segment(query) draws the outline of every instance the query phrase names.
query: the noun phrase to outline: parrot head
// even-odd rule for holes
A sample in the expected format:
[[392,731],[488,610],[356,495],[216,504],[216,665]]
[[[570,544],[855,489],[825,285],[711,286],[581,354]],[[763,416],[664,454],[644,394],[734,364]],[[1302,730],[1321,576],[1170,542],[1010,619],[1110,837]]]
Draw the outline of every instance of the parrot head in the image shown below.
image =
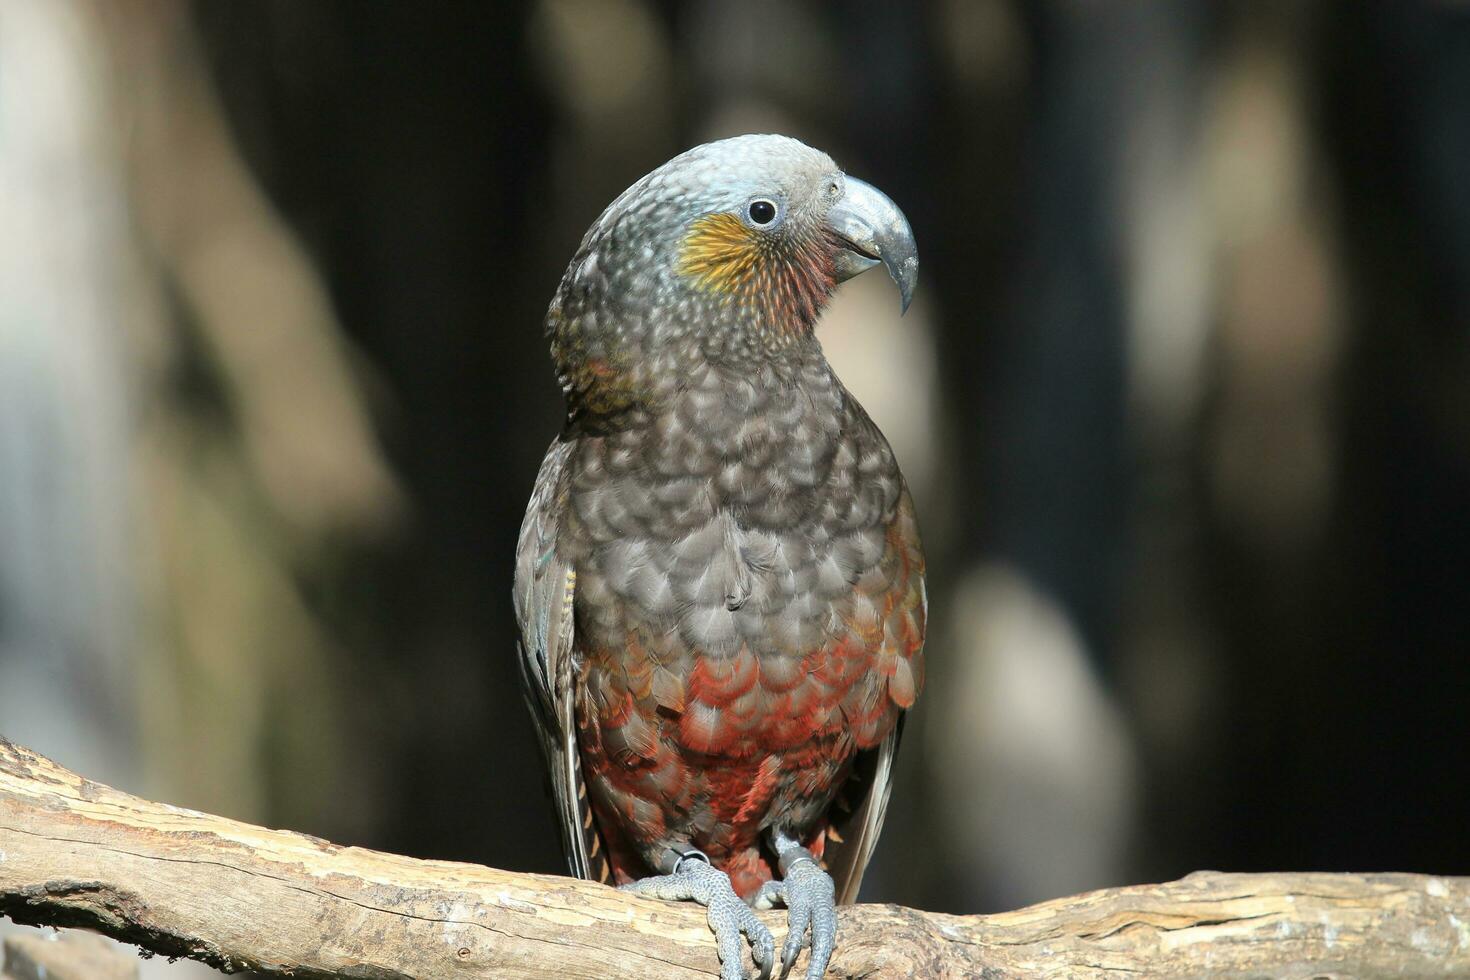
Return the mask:
[[843,173],[828,155],[785,136],[747,135],[701,145],[676,157],[627,188],[589,229],[562,280],[546,319],[553,355],[573,415],[618,413],[654,395],[660,379],[703,362],[740,366],[772,361],[794,345],[812,342],[813,326],[837,284],[881,263],[898,285],[902,310],[910,303],[917,275],[917,253],[910,225],[895,203],[871,185]]

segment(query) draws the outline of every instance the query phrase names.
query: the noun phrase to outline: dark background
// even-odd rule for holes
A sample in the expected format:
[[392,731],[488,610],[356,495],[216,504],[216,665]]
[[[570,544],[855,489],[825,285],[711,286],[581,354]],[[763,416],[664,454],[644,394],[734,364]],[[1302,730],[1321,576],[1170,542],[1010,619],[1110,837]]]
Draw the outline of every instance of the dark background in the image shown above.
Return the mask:
[[1194,869],[1469,872],[1470,656],[1470,6],[1447,2],[1220,2],[668,3],[578,0],[482,4],[314,2],[58,3],[0,20],[0,51],[54,54],[13,61],[0,95],[0,283],[0,731],[92,776],[189,806],[394,851],[548,872],[563,867],[515,672],[509,593],[517,528],[540,459],[561,415],[539,319],[582,232],[619,190],[688,145],[745,131],[785,131],[824,149],[906,209],[921,249],[919,300],[905,320],[877,274],[845,286],[821,332],[838,368],[891,437],[917,494],[930,562],[929,687],[908,730],[887,832],[863,896],[952,911],[990,911],[1093,887],[1176,877]]

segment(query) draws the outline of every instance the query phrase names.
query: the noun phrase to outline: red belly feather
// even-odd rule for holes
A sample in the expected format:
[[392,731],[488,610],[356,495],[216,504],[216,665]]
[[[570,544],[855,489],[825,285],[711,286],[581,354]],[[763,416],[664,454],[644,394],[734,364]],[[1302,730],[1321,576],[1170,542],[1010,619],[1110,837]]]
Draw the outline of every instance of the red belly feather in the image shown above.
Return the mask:
[[[652,698],[636,699],[625,682],[646,672],[627,658],[644,647],[634,644],[616,654],[601,650],[586,658],[586,681],[578,712],[584,775],[588,778],[600,832],[605,837],[615,877],[620,883],[653,873],[638,856],[639,847],[682,832],[732,878],[736,892],[748,897],[775,875],[770,856],[761,849],[761,834],[771,818],[794,802],[831,797],[844,778],[854,752],[878,744],[892,726],[899,708],[886,694],[884,657],[851,636],[804,656],[795,671],[777,660],[769,670],[743,646],[735,656],[718,660],[697,655],[684,685],[684,710],[668,710]],[[812,826],[807,846],[820,857],[825,826]]]
[[886,534],[888,548],[876,566],[860,576],[848,598],[836,605],[838,636],[802,657],[774,653],[758,656],[743,644],[733,655],[716,658],[677,649],[677,634],[632,626],[621,644],[583,644],[576,710],[582,761],[597,824],[616,881],[625,882],[655,873],[642,857],[673,841],[692,843],[730,874],[737,893],[748,897],[774,875],[773,856],[762,845],[762,831],[778,822],[799,830],[808,849],[820,857],[825,841],[826,807],[847,776],[856,752],[880,745],[923,686],[923,568],[907,499]]

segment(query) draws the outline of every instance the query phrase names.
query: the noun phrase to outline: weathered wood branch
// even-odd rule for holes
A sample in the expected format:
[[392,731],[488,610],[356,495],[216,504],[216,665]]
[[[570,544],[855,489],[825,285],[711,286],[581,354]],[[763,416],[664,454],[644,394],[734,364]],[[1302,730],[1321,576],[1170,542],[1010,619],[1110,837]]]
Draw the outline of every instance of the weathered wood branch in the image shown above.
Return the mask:
[[[589,978],[706,977],[718,974],[715,953],[701,910],[627,896],[597,884],[343,847],[301,834],[262,828],[137,798],[77,776],[39,755],[0,739],[0,912],[21,923],[88,927],[163,955],[192,957],[229,971],[251,969],[277,976],[372,978]],[[1116,972],[1151,976],[1393,977],[1470,975],[1470,879],[1403,874],[1196,874],[1174,883],[1104,890],[1002,914],[955,916],[871,904],[841,910],[840,946],[828,977],[1084,977]],[[785,921],[773,912],[766,919],[780,939]]]

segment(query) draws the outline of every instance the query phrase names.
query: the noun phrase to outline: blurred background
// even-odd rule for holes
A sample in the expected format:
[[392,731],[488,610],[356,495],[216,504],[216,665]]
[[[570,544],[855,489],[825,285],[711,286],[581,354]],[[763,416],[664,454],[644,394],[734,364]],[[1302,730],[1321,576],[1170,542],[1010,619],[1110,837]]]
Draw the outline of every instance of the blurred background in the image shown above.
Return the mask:
[[835,365],[893,441],[918,501],[930,563],[929,686],[907,731],[888,827],[863,897],[952,911],[991,911],[1100,886],[1173,878],[1196,869],[1470,871],[1470,257],[1470,5],[1453,1],[948,0],[932,4],[585,0],[452,4],[199,0],[0,0],[0,732],[93,777],[157,799],[372,847],[541,872],[564,867],[516,674],[510,589],[516,533],[540,459],[562,418],[540,318],[583,231],[624,186],[689,145],[740,132],[777,131],[803,138],[891,195],[912,219],[923,264],[917,303],[901,321],[892,284],[876,273],[843,287],[820,331]]

